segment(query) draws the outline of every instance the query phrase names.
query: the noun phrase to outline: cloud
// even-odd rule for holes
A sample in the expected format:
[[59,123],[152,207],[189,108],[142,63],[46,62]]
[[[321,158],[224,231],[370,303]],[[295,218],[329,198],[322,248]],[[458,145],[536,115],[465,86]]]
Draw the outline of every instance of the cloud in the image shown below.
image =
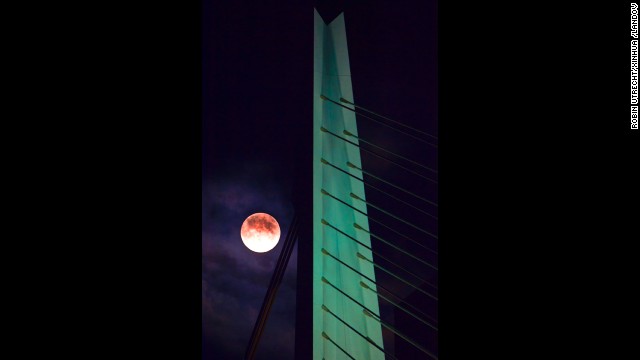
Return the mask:
[[[225,178],[203,180],[202,219],[202,298],[203,358],[239,358],[243,356],[284,241],[293,213],[287,187],[278,183],[278,176],[262,164],[245,164],[243,168],[234,172],[224,172]],[[295,283],[296,257],[293,253],[263,334],[256,359],[293,359],[293,339],[295,335]],[[256,212],[265,212],[275,217],[281,226],[281,237],[279,243],[272,251],[265,253],[255,253],[246,248],[240,239],[240,228],[245,218]]]

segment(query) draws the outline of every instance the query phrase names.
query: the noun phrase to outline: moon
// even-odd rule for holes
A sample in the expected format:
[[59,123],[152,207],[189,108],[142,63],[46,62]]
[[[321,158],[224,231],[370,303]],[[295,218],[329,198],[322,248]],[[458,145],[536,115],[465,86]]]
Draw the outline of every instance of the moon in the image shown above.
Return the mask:
[[255,213],[246,218],[242,225],[240,233],[243,242],[246,247],[254,252],[263,253],[268,252],[276,246],[279,240],[281,232],[280,227],[275,218],[268,214],[264,213]]

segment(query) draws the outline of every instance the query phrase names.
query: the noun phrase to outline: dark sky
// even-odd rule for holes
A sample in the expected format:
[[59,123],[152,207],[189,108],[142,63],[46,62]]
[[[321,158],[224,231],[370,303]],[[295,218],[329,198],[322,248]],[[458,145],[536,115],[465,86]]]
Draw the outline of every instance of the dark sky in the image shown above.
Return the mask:
[[[242,221],[257,210],[275,215],[286,234],[293,214],[292,197],[298,140],[311,142],[311,134],[300,134],[300,125],[312,122],[313,6],[322,0],[202,0],[202,9],[190,2],[157,2],[117,7],[97,2],[95,7],[26,6],[21,27],[12,30],[10,45],[17,45],[11,71],[21,81],[9,92],[18,98],[19,116],[6,119],[3,140],[18,140],[5,151],[5,192],[10,218],[4,258],[19,258],[6,278],[9,311],[18,315],[14,334],[47,334],[28,338],[18,351],[62,351],[83,358],[98,351],[135,357],[189,359],[201,320],[203,357],[210,359],[241,359],[282,243],[269,254],[254,254],[244,248],[238,235]],[[321,11],[327,22],[344,9],[356,103],[441,136],[439,155],[357,117],[361,136],[441,170],[438,193],[388,164],[362,154],[363,167],[425,196],[439,196],[439,227],[441,258],[442,349],[450,358],[467,359],[482,354],[497,360],[561,354],[568,358],[624,358],[634,351],[626,323],[637,307],[636,284],[638,224],[638,130],[629,130],[629,4],[613,2],[552,4],[467,2],[439,2],[437,24],[435,0],[353,0],[323,4]],[[296,258],[294,254],[257,355],[261,359],[291,359]],[[406,219],[424,220],[373,191],[367,191],[367,199]],[[192,13],[202,17],[202,37]],[[198,140],[202,120],[202,164]],[[398,320],[383,308],[383,318]],[[196,113],[202,93],[202,117]],[[371,218],[383,215],[369,208]]]
[[[292,191],[296,168],[294,161],[300,135],[297,124],[312,121],[313,10],[316,5],[325,21],[330,21],[342,10],[345,14],[354,95],[357,103],[437,136],[437,79],[436,8],[434,1],[364,1],[315,3],[311,1],[258,2],[254,1],[216,2],[205,0],[203,10],[203,144],[202,256],[203,358],[240,358],[244,353],[293,213]],[[293,254],[257,354],[258,359],[291,359],[293,355],[295,312],[295,271],[297,258]],[[265,254],[251,253],[242,243],[239,234],[242,221],[254,212],[265,212],[274,216],[281,225],[283,237],[274,250]],[[360,136],[432,167],[437,167],[437,151],[393,133],[383,127],[359,119]],[[436,191],[390,165],[363,154],[363,163],[370,171],[398,183],[437,202]],[[367,193],[369,200],[401,216],[412,217],[411,212],[379,194]],[[397,290],[406,296],[410,291],[400,286]],[[432,223],[430,229],[437,232],[437,224]],[[389,281],[381,274],[380,281]],[[438,209],[424,207],[428,212]],[[371,231],[383,231],[372,226]]]

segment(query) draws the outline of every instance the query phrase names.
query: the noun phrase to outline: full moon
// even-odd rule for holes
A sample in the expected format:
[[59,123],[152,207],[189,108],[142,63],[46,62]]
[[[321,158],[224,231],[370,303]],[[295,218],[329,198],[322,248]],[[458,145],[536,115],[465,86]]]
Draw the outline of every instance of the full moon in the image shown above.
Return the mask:
[[255,213],[247,218],[243,223],[240,231],[242,240],[245,246],[255,252],[262,253],[272,250],[277,244],[281,235],[279,224],[271,215],[264,213]]

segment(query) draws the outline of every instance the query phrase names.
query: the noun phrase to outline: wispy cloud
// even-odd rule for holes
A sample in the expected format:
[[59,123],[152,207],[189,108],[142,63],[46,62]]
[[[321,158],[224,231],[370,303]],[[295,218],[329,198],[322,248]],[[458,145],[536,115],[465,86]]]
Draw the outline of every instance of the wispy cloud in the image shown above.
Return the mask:
[[[225,173],[225,177],[203,182],[202,217],[203,222],[202,239],[202,296],[203,358],[208,355],[212,358],[241,358],[244,353],[276,263],[293,214],[287,191],[263,165],[249,165],[235,173]],[[257,359],[293,359],[293,340],[295,325],[295,277],[296,257],[294,252],[273,308],[257,354]],[[245,218],[256,212],[266,212],[275,217],[281,226],[281,238],[276,248],[267,253],[255,253],[246,248],[240,239],[240,228]]]

